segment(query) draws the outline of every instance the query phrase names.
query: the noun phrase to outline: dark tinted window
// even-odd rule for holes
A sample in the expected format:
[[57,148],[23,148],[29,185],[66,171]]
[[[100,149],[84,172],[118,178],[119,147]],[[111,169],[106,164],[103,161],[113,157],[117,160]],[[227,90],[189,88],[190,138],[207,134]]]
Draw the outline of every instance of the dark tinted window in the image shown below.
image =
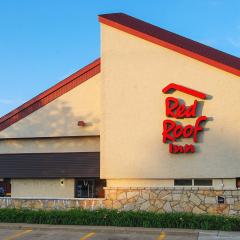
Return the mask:
[[212,186],[212,179],[194,179],[194,186]]
[[177,186],[191,186],[192,184],[192,179],[175,179],[174,181],[174,185]]

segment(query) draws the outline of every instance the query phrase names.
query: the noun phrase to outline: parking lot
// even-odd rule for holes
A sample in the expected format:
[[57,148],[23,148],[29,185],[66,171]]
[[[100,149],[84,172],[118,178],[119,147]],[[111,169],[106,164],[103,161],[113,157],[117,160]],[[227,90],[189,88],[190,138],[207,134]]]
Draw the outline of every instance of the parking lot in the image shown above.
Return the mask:
[[94,231],[88,232],[69,231],[57,230],[34,230],[30,229],[24,230],[18,230],[0,229],[0,239],[3,240],[61,240],[180,240],[180,239],[184,240],[197,239],[197,234],[172,234],[167,234],[163,232],[158,233],[133,233],[135,232],[127,233],[112,233],[92,232]]
[[71,227],[61,227],[55,228],[51,226],[50,227],[38,228],[37,226],[32,228],[24,226],[20,229],[19,227],[13,228],[10,223],[8,228],[5,224],[2,228],[0,226],[0,240],[240,240],[240,232],[230,232],[208,231],[186,230],[174,230],[156,229],[152,230],[146,229],[146,231],[143,229],[136,229],[136,231],[133,229],[128,230],[128,229],[119,228],[119,232],[117,228],[114,229],[105,227],[101,228],[97,227],[94,230],[94,227],[89,227],[89,229],[78,227],[77,226]]

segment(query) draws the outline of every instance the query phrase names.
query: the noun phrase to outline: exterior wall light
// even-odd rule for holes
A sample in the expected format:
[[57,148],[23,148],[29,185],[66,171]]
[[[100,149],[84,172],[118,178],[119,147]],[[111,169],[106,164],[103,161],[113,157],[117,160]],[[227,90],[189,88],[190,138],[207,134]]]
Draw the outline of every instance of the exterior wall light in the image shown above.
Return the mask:
[[64,184],[64,179],[60,179],[60,185],[63,186]]
[[86,126],[86,122],[84,121],[78,121],[78,126],[82,127]]

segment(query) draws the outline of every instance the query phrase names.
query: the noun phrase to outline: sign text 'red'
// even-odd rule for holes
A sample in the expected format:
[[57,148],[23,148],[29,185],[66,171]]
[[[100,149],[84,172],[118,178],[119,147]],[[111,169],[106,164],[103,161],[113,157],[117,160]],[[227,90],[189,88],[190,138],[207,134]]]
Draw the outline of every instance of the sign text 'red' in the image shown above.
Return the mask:
[[201,116],[197,117],[197,116],[198,101],[194,100],[193,104],[189,106],[186,106],[185,103],[181,103],[178,98],[171,97],[167,97],[165,102],[166,108],[166,116],[170,118],[180,119],[185,118],[197,118],[194,125],[189,124],[184,126],[181,124],[174,121],[170,119],[163,120],[163,130],[162,134],[164,143],[169,143],[169,153],[195,153],[195,146],[192,144],[185,144],[184,146],[173,144],[175,142],[180,138],[192,138],[195,143],[199,141],[199,132],[204,131],[202,124],[207,120],[207,116]]

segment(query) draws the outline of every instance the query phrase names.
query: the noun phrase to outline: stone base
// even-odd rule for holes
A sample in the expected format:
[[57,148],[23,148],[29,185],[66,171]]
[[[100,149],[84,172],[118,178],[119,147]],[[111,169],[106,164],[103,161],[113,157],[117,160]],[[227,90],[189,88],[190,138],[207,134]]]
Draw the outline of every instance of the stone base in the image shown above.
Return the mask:
[[54,209],[63,210],[78,209],[76,208],[94,210],[102,208],[104,208],[104,203],[107,200],[103,199],[54,199],[46,198],[42,199],[32,198],[11,198],[3,197],[5,198],[0,198],[0,208],[14,208],[35,209],[50,210]]
[[[105,199],[34,199],[28,198],[0,198],[0,208],[16,208],[39,209],[44,209],[48,210],[53,209],[65,210],[79,208],[93,210],[104,208],[111,209],[124,210],[126,211],[131,210],[136,211],[138,210],[160,212],[180,212],[203,213],[223,215],[240,215],[240,190],[217,190],[206,188],[207,189],[199,188],[154,188],[105,188]],[[225,203],[218,203],[217,198],[219,196],[224,197]]]
[[[108,201],[107,207],[120,210],[139,210],[159,212],[181,212],[202,213],[217,214],[232,215],[236,215],[240,214],[240,190],[215,190],[207,188],[145,188],[132,188],[128,189],[118,188],[106,188],[105,191],[106,196],[105,196]],[[224,203],[219,204],[217,198],[219,196],[224,197]]]

